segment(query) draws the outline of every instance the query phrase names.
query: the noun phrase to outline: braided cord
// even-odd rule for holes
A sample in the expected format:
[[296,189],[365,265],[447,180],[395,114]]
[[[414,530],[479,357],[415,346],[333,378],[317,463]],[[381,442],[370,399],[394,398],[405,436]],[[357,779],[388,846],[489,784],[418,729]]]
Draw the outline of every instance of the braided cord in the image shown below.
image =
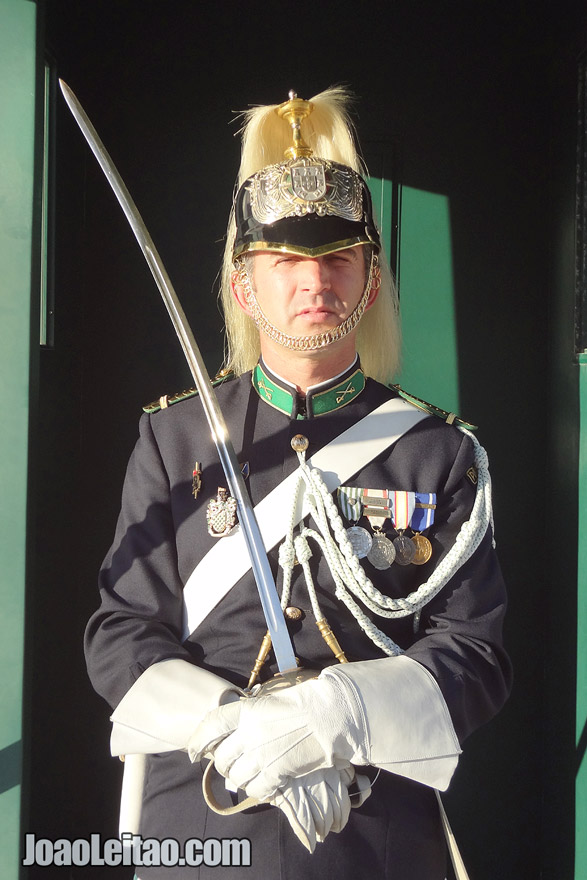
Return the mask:
[[[490,524],[493,532],[493,519],[491,499],[491,483],[486,452],[472,433],[463,428],[458,428],[472,440],[478,476],[477,489],[470,519],[463,524],[451,548],[432,573],[429,579],[406,597],[394,598],[381,593],[368,577],[354,552],[336,504],[319,471],[308,467],[304,452],[298,452],[300,476],[297,482],[291,513],[288,534],[279,551],[280,563],[284,569],[284,589],[282,595],[282,608],[286,606],[291,591],[291,577],[296,555],[302,564],[313,611],[317,618],[321,615],[309,566],[310,551],[306,538],[314,539],[320,546],[328,564],[335,583],[335,595],[349,610],[370,639],[387,655],[397,655],[403,651],[371,621],[352,597],[353,595],[374,614],[389,619],[401,618],[414,614],[416,629],[423,606],[433,599],[477,549]],[[302,526],[301,535],[293,539],[295,511],[302,482],[305,484],[306,501],[319,532]]]

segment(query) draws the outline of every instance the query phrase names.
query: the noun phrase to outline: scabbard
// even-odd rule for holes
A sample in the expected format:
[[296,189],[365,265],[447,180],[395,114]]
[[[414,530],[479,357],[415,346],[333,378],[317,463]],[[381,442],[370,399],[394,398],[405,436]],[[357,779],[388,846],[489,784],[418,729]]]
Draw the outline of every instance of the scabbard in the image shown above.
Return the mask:
[[135,835],[139,833],[143,791],[146,771],[146,754],[131,754],[125,756],[119,819],[119,834],[124,843],[126,839],[123,835]]

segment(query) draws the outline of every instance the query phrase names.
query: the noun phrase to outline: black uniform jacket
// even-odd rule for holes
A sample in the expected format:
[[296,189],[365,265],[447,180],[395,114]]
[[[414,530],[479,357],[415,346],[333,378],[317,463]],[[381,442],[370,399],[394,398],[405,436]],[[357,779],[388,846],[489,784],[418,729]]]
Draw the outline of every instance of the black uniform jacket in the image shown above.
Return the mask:
[[[142,418],[138,443],[129,463],[115,539],[100,574],[101,604],[87,626],[86,647],[89,672],[96,690],[114,707],[148,666],[163,660],[182,657],[244,687],[266,629],[252,573],[247,573],[182,644],[182,587],[198,562],[216,541],[207,532],[206,505],[225,481],[199,399],[194,397]],[[186,752],[172,752],[149,758],[141,828],[143,838],[249,838],[252,845],[252,867],[139,868],[139,878],[228,878],[248,876],[270,880],[386,878],[390,880],[442,880],[445,876],[445,849],[434,792],[421,785],[382,771],[366,804],[355,810],[342,834],[330,834],[311,856],[301,847],[278,808],[264,806],[232,817],[218,816],[207,809],[201,794],[201,767],[190,764]],[[376,617],[376,624],[433,674],[441,689],[460,740],[497,713],[509,691],[510,667],[502,646],[502,620],[505,608],[504,585],[489,533],[475,553],[423,611],[418,633],[414,633],[412,617],[391,621]],[[473,464],[473,443],[464,433],[435,417],[428,417],[346,482],[363,488],[403,490],[438,494],[435,521],[427,533],[434,551],[426,566],[393,566],[380,572],[363,559],[365,571],[381,591],[393,596],[406,596],[426,580],[469,517],[476,489],[468,472]],[[240,463],[249,462],[248,490],[255,504],[298,466],[289,441],[300,432],[309,439],[309,456],[396,393],[369,378],[360,396],[332,412],[311,418],[290,417],[260,398],[248,373],[217,388],[218,395]],[[311,565],[322,609],[350,661],[382,657],[344,606],[335,599],[332,577],[317,547]],[[295,567],[290,605],[303,610],[303,619],[288,623],[297,657],[306,668],[323,668],[334,660],[317,630],[299,564]],[[192,473],[196,460],[202,463],[202,489],[196,500],[192,493]],[[275,548],[270,557],[279,590],[282,579]],[[277,670],[269,661],[263,675],[269,677]]]

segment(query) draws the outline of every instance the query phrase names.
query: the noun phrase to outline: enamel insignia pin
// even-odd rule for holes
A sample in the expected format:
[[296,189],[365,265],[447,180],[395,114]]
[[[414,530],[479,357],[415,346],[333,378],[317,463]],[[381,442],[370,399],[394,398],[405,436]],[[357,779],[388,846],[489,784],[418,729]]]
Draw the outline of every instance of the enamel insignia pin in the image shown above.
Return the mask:
[[202,478],[201,463],[196,460],[194,467],[192,477],[192,494],[196,500],[202,487]]

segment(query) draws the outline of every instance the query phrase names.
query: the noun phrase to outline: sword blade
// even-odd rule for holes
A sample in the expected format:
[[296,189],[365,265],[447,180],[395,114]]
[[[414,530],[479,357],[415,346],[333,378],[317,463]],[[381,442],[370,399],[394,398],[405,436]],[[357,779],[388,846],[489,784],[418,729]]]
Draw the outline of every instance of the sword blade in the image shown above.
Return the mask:
[[265,618],[271,638],[278,667],[281,673],[295,669],[297,665],[261,534],[228,431],[201,354],[170,279],[144,222],[127,188],[91,122],[73,92],[61,79],[60,86],[66,102],[105,175],[123,210],[153,275],[181,344],[200,397],[230,490],[237,503],[240,524],[247,547]]

